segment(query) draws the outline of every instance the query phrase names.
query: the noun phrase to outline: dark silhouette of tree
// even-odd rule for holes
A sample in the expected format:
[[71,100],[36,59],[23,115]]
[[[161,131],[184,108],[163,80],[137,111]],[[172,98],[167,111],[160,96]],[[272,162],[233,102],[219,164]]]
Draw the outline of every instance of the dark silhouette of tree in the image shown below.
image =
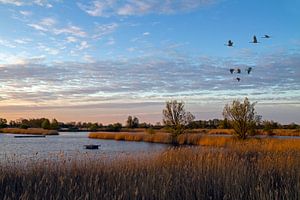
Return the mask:
[[129,128],[138,128],[139,126],[139,119],[138,118],[134,116],[135,117],[129,116],[128,117],[128,118],[126,122],[126,126]]
[[0,118],[0,128],[4,128],[7,127],[7,120],[3,118]]
[[241,139],[246,139],[249,135],[253,135],[254,131],[255,133],[256,125],[260,120],[260,116],[256,114],[255,110],[255,106],[256,102],[251,104],[247,97],[246,97],[243,102],[238,101],[240,100],[235,100],[230,104],[225,105],[223,112],[223,114],[224,118],[228,119],[231,126],[234,130],[236,135]]
[[184,106],[184,102],[178,102],[175,100],[171,101],[167,101],[166,103],[166,107],[163,111],[163,123],[169,128],[170,128],[173,138],[177,137],[179,135],[184,133],[187,127],[187,125],[191,123],[195,118],[190,112],[186,112]]

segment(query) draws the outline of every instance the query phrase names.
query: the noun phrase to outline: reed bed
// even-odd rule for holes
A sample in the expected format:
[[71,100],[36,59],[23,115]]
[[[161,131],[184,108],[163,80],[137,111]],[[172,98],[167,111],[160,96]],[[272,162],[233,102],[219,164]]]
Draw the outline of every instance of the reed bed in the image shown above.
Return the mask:
[[[300,136],[300,129],[275,129],[271,131],[268,131],[260,129],[256,131],[258,135],[265,135],[284,136]],[[234,130],[232,129],[192,129],[187,131],[188,133],[199,134],[218,135],[232,135],[234,134]]]
[[162,133],[162,132],[154,134],[122,132],[123,133],[100,132],[95,133],[90,133],[88,138],[97,139],[122,140],[125,141],[145,142],[158,143],[170,144],[189,145],[212,146],[217,147],[234,147],[238,144],[244,144],[240,146],[252,146],[258,148],[262,146],[278,151],[278,150],[283,149],[285,150],[286,147],[291,146],[295,149],[300,150],[300,139],[291,139],[281,140],[274,138],[270,137],[266,138],[250,138],[245,141],[241,141],[234,137],[226,136],[213,136],[209,135],[199,134],[192,133],[179,135],[175,140],[167,133]]
[[[259,141],[250,141],[246,144],[234,143],[228,148],[216,148],[190,147],[170,148],[164,152],[146,156],[139,156],[133,155],[122,158],[107,160],[102,158],[81,160],[53,162],[47,161],[33,163],[25,168],[17,166],[8,167],[0,165],[0,199],[130,199],[229,199],[300,199],[300,151],[297,143],[292,146],[287,146],[279,153],[273,149],[275,145],[280,145],[273,141],[265,140],[258,149],[252,144]],[[289,141],[293,143],[297,141]]]
[[57,135],[59,134],[58,131],[54,130],[49,130],[38,128],[30,128],[26,129],[14,128],[2,128],[1,130],[0,128],[0,133],[5,133],[18,134],[22,134],[39,135]]
[[172,140],[171,136],[167,133],[163,133],[149,134],[141,132],[137,133],[127,132],[97,132],[95,133],[90,133],[88,137],[94,139],[105,139],[116,140],[135,141],[137,142],[142,141],[147,142],[160,143],[169,144],[173,141]]

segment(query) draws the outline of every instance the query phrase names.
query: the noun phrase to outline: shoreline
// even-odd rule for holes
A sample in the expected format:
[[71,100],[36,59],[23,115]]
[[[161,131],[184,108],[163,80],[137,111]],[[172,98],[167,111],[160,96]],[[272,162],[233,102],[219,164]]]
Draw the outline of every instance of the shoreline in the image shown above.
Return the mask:
[[3,128],[1,129],[0,130],[0,134],[16,134],[33,135],[59,135],[58,131],[56,130],[49,130],[38,128],[30,128],[26,129],[14,128]]

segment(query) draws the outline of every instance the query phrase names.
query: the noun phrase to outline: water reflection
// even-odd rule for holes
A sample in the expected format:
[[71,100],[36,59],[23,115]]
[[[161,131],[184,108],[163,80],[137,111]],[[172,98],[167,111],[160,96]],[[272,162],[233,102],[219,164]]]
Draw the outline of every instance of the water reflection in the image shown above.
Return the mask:
[[[14,138],[15,134],[0,134],[0,162],[5,162],[9,160],[13,160],[18,162],[31,161],[37,161],[46,159],[49,160],[58,160],[62,158],[67,160],[76,158],[77,159],[84,158],[93,159],[100,156],[105,157],[124,156],[126,155],[152,153],[162,151],[168,148],[168,145],[139,142],[132,142],[108,140],[97,140],[88,138],[88,132],[62,132],[57,136],[48,136],[44,138]],[[100,145],[99,150],[88,150],[83,147],[89,144],[95,144]]]

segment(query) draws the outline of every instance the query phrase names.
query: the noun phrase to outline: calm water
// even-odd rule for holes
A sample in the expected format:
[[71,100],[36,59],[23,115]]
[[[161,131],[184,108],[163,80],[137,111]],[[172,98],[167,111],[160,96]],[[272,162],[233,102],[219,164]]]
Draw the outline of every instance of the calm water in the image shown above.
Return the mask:
[[[4,162],[8,160],[28,161],[29,160],[56,159],[60,156],[67,158],[76,158],[83,156],[91,158],[102,156],[106,156],[109,157],[127,155],[141,153],[151,153],[161,151],[163,151],[169,147],[168,145],[139,142],[132,142],[108,140],[90,139],[87,137],[89,132],[60,132],[60,135],[56,136],[48,136],[44,138],[14,138],[15,134],[0,134],[0,162]],[[101,145],[98,150],[86,150],[83,146],[88,144],[94,144]]]

